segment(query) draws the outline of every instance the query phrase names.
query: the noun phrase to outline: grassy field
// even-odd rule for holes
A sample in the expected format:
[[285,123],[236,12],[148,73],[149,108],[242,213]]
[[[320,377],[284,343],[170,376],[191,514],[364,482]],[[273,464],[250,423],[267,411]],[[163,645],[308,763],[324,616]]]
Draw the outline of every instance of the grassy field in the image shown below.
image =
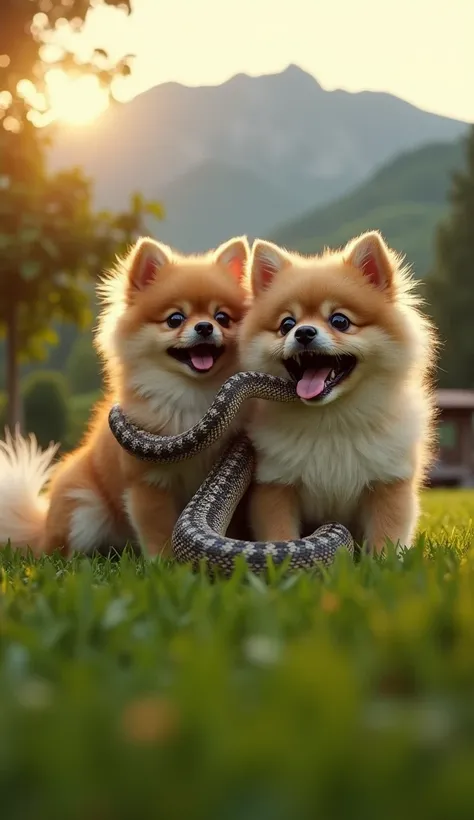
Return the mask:
[[117,820],[161,818],[168,820],[286,820],[344,818],[368,820],[472,818],[474,797],[474,611],[473,492],[430,492],[425,497],[421,542],[408,554],[352,564],[343,556],[324,577],[311,574],[272,577],[267,584],[239,570],[230,581],[214,583],[181,567],[138,561],[126,555],[120,561],[51,559],[35,561],[4,551],[0,555],[0,799],[2,820]]

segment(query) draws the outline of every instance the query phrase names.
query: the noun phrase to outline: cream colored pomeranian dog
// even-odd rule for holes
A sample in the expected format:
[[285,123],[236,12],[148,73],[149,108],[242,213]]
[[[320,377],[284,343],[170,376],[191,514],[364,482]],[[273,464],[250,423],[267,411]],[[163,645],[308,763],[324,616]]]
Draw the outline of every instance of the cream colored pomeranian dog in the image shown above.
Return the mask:
[[249,248],[245,238],[236,238],[203,256],[180,256],[168,247],[150,239],[141,239],[129,255],[106,277],[100,289],[104,305],[95,342],[104,360],[109,389],[106,400],[97,407],[84,443],[54,466],[55,446],[41,453],[34,438],[7,437],[0,445],[0,544],[10,539],[14,546],[29,546],[37,553],[55,549],[87,551],[105,546],[122,546],[128,539],[139,540],[150,554],[162,553],[168,545],[178,515],[205,477],[223,442],[189,460],[168,466],[140,462],[122,450],[109,429],[108,416],[111,405],[117,400],[132,420],[145,429],[166,435],[182,432],[200,420],[211,403],[219,386],[237,369],[237,327],[249,297],[244,285]]
[[410,546],[419,515],[418,492],[430,460],[434,409],[429,377],[436,348],[434,331],[420,311],[409,272],[377,232],[369,232],[350,242],[343,250],[310,257],[292,254],[266,241],[255,241],[250,264],[254,301],[240,328],[241,368],[261,371],[294,380],[300,402],[288,404],[261,402],[252,417],[249,432],[257,451],[258,464],[255,487],[251,498],[251,523],[256,540],[288,540],[310,532],[319,524],[337,520],[348,527],[359,543],[379,553],[386,541]]

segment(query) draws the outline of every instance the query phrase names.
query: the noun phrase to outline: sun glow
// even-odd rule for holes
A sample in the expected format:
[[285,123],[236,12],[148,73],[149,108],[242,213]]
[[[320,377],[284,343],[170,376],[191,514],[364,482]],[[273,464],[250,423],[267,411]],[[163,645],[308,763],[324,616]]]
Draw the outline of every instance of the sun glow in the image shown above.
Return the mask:
[[101,115],[109,105],[108,93],[102,88],[98,79],[95,75],[84,75],[77,77],[70,77],[63,69],[55,68],[49,70],[46,75],[46,81],[48,97],[50,108],[50,118],[74,125],[85,125],[91,123]]

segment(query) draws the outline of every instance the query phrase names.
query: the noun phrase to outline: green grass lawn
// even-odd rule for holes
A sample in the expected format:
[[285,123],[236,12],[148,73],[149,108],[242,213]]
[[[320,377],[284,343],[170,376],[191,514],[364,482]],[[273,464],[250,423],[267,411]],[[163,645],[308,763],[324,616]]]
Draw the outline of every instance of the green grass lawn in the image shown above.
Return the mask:
[[120,560],[29,560],[5,550],[0,556],[0,815],[3,820],[101,820],[162,818],[169,820],[284,820],[346,818],[351,820],[472,819],[474,809],[474,567],[473,534],[474,492],[433,492],[426,494],[421,529],[427,531],[417,547],[398,558],[390,554],[384,561],[365,558],[354,566],[343,555],[323,578],[314,573],[283,576],[277,573],[267,583],[238,571],[230,581],[214,583],[181,567],[140,561],[126,555]]

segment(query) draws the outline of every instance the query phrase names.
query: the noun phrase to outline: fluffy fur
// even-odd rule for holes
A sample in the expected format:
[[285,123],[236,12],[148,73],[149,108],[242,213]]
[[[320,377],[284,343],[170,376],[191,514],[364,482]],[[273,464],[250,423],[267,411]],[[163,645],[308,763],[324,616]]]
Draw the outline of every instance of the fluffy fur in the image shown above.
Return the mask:
[[[418,493],[431,457],[433,402],[429,376],[437,352],[433,329],[421,313],[410,273],[376,231],[355,239],[342,250],[311,258],[289,253],[269,242],[257,241],[252,251],[251,272],[254,301],[241,326],[240,349],[242,367],[289,378],[292,371],[302,400],[296,404],[260,403],[248,428],[258,454],[257,480],[251,504],[252,529],[256,539],[273,540],[294,538],[331,519],[346,524],[359,542],[379,552],[387,540],[410,546],[418,518]],[[302,328],[309,328],[310,339],[304,337]],[[332,317],[342,314],[350,324]]]
[[[157,466],[139,462],[122,450],[109,431],[108,412],[112,403],[118,400],[134,422],[156,433],[173,434],[184,431],[203,416],[221,383],[237,369],[236,329],[246,305],[245,272],[249,251],[246,239],[237,238],[202,256],[185,257],[150,239],[142,239],[103,281],[100,290],[104,305],[95,342],[104,360],[109,390],[106,400],[96,407],[87,435],[80,447],[53,467],[55,447],[41,453],[33,437],[28,442],[17,435],[0,444],[0,543],[10,539],[15,546],[29,546],[38,553],[55,549],[87,551],[106,546],[120,547],[128,540],[139,540],[150,555],[166,551],[177,516],[206,475],[217,453],[216,447],[182,464]],[[40,492],[49,481],[47,495]]]

